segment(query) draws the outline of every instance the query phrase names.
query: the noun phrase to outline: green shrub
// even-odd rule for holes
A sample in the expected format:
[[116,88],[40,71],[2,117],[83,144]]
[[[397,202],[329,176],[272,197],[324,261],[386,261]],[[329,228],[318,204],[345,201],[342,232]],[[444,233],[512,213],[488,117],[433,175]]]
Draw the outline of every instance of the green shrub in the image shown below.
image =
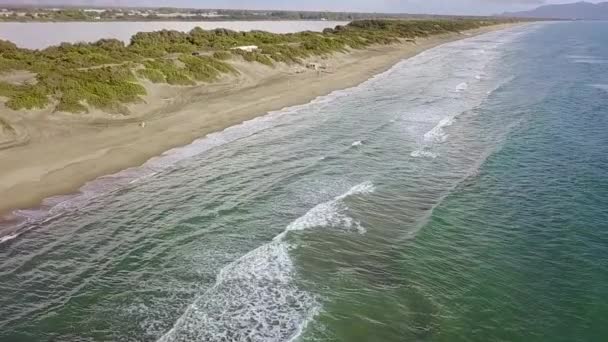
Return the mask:
[[269,66],[273,66],[273,62],[271,58],[266,55],[263,54],[255,51],[251,52],[240,50],[235,50],[237,54],[242,55],[246,62],[256,62]]
[[189,44],[183,43],[179,43],[181,44],[177,44],[166,46],[165,50],[170,53],[191,53],[197,50],[196,46]]
[[[58,103],[54,110],[72,112],[86,112],[88,106],[118,113],[129,113],[125,104],[140,101],[146,90],[138,81],[136,75],[156,83],[166,83],[176,85],[194,85],[196,81],[212,81],[224,74],[238,74],[237,70],[226,62],[235,54],[241,55],[246,61],[272,66],[275,62],[290,63],[301,63],[303,59],[314,56],[324,56],[353,49],[362,49],[374,44],[392,44],[404,39],[467,30],[501,22],[496,20],[452,19],[448,20],[356,20],[345,26],[340,26],[320,32],[302,32],[290,34],[278,34],[260,31],[242,32],[220,29],[207,31],[197,27],[188,33],[167,30],[137,33],[132,37],[129,46],[116,39],[103,39],[93,43],[62,44],[41,50],[21,49],[11,42],[0,40],[0,72],[9,72],[13,70],[27,70],[36,74],[38,83],[34,85],[14,85],[0,81],[0,96],[8,98],[7,106],[14,109],[44,108],[52,100]],[[257,45],[259,49],[253,52],[229,49],[246,45]],[[192,52],[202,50],[212,52],[212,56],[193,56]],[[167,58],[169,53],[179,54],[179,64]]]
[[194,85],[195,83],[190,77],[186,69],[178,68],[174,62],[170,60],[162,60],[158,60],[150,61],[145,61],[144,64],[147,69],[151,69],[156,70],[164,75],[167,83],[173,85]]
[[13,51],[18,50],[17,45],[9,41],[0,39],[0,53],[4,53],[8,51]]
[[25,63],[21,61],[13,59],[9,59],[4,57],[0,54],[0,72],[4,72],[12,70],[27,69],[30,67]]
[[150,69],[147,68],[143,69],[138,69],[137,72],[140,76],[149,80],[154,83],[162,83],[166,82],[166,78],[162,72],[156,69]]
[[13,94],[7,102],[6,106],[14,110],[27,109],[29,110],[34,109],[42,109],[48,105],[49,101],[48,96],[42,88],[34,86],[29,87],[24,87],[18,91]]
[[219,60],[227,60],[231,59],[232,55],[229,51],[216,51],[213,55],[213,57]]
[[18,90],[16,86],[5,82],[0,82],[0,96],[9,97],[9,98],[13,96]]
[[221,73],[226,73],[239,74],[239,72],[231,65],[227,63],[211,57],[201,56],[202,57],[197,57],[199,58],[205,62],[205,63],[219,71]]
[[201,81],[211,81],[215,79],[219,76],[220,72],[216,69],[211,66],[211,65],[201,58],[193,56],[182,55],[179,60],[183,62],[190,75],[196,80]]
[[87,107],[80,103],[77,95],[73,94],[65,93],[61,98],[58,104],[55,108],[55,111],[58,111],[74,113],[88,113]]
[[179,70],[173,70],[175,71],[166,72],[165,75],[167,83],[173,85],[184,85],[189,86],[197,84],[184,72]]

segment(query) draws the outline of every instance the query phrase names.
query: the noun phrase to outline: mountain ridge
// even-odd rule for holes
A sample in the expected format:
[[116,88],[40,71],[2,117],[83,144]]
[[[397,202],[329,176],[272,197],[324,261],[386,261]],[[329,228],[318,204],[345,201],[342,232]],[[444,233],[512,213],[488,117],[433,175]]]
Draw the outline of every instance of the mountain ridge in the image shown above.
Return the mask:
[[545,5],[529,11],[511,12],[506,12],[502,14],[502,16],[526,18],[553,19],[567,19],[590,20],[608,20],[608,2],[592,3],[583,1],[573,3]]

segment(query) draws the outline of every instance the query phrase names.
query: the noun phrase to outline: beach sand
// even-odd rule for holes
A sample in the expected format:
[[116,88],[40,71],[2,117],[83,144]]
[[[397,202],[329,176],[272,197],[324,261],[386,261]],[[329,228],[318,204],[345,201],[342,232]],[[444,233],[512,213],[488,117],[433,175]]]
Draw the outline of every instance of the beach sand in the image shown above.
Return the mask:
[[[307,70],[301,73],[296,72],[296,67],[283,65],[272,68],[259,64],[240,62],[234,63],[241,73],[239,77],[229,77],[213,84],[194,87],[148,86],[150,92],[145,103],[132,106],[133,116],[125,117],[94,113],[84,115],[68,114],[53,114],[48,111],[14,112],[0,104],[0,208],[0,215],[6,215],[15,209],[37,207],[46,197],[77,192],[87,181],[131,167],[141,165],[147,160],[172,148],[185,145],[212,132],[220,131],[228,127],[281,108],[305,103],[330,92],[355,86],[375,75],[384,72],[399,61],[438,45],[512,25],[500,25],[458,34],[448,34],[390,46],[379,46],[338,55],[316,62],[329,67],[324,71]],[[0,236],[11,233],[4,231]]]

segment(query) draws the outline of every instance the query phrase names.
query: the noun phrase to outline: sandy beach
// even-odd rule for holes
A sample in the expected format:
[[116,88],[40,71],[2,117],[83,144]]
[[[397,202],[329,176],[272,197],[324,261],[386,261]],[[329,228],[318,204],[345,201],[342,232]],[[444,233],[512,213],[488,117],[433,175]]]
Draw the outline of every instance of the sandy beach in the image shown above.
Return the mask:
[[232,62],[242,74],[237,77],[226,78],[214,84],[194,87],[148,86],[149,92],[144,103],[130,107],[134,115],[127,117],[114,117],[101,113],[83,115],[65,114],[54,114],[49,111],[13,112],[0,103],[0,215],[6,215],[16,209],[36,207],[45,197],[76,192],[87,181],[137,165],[172,148],[188,144],[196,139],[277,109],[305,103],[336,90],[352,87],[388,69],[399,61],[441,44],[493,30],[504,29],[506,24],[463,33],[437,36],[390,46],[382,46],[336,55],[328,59],[314,61],[328,66],[326,71],[300,70],[293,66],[266,67],[260,64]]

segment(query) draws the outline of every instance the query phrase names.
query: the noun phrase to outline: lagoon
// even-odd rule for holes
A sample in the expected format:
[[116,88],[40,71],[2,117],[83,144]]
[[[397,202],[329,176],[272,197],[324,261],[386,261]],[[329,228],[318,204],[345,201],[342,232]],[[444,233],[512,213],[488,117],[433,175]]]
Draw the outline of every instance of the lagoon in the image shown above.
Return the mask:
[[207,29],[224,28],[239,31],[261,30],[276,33],[291,33],[309,30],[319,32],[326,28],[347,24],[347,22],[331,21],[215,21],[211,22],[63,22],[59,23],[53,22],[44,22],[26,23],[8,22],[0,23],[0,39],[8,40],[23,48],[36,49],[41,49],[64,42],[74,43],[79,42],[92,42],[104,38],[115,38],[128,43],[132,35],[138,32],[149,32],[167,29],[187,32],[196,27]]

